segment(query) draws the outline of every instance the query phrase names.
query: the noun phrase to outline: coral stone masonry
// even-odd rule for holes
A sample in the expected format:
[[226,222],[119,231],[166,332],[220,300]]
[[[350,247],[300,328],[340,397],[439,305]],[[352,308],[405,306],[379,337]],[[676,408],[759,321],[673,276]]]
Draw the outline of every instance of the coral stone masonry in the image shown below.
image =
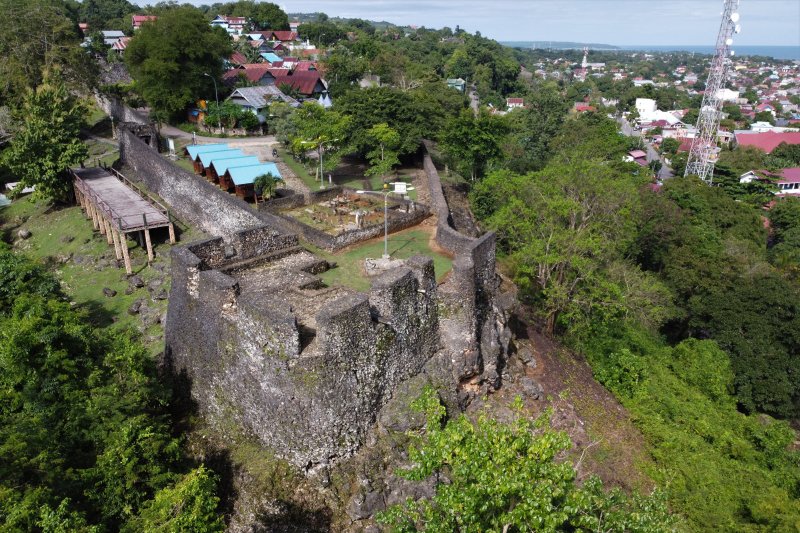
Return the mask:
[[[473,396],[497,388],[512,340],[502,299],[495,267],[495,238],[492,232],[476,239],[458,233],[448,224],[449,216],[436,169],[426,155],[425,168],[435,207],[410,206],[407,224],[412,224],[432,212],[438,215],[436,242],[454,256],[453,268],[443,283],[437,285],[432,258],[416,255],[373,277],[371,288],[365,293],[338,286],[327,286],[318,275],[333,266],[300,245],[312,233],[269,209],[256,209],[198,177],[176,167],[123,127],[120,132],[122,163],[135,171],[142,183],[168,201],[174,211],[217,237],[172,250],[172,281],[165,330],[167,364],[186,377],[199,408],[211,421],[235,422],[280,457],[310,472],[356,453],[384,407],[408,379],[422,374],[458,406],[465,406]],[[351,238],[372,237],[357,232]]]

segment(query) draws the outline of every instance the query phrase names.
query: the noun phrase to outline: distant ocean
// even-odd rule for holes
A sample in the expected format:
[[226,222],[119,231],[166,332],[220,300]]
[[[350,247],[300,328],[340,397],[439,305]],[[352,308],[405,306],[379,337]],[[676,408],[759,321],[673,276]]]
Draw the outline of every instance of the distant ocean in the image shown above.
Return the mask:
[[[776,59],[789,60],[800,60],[800,46],[749,46],[745,45],[739,46],[734,45],[732,48],[738,56],[754,55],[772,57]],[[693,46],[689,45],[685,46],[678,45],[672,46],[650,46],[642,45],[640,46],[620,46],[619,48],[623,50],[635,50],[665,52],[672,51],[683,51],[704,54],[714,54],[714,46]]]
[[[660,52],[681,51],[713,55],[714,47],[710,45],[640,45],[618,46],[590,43],[585,45],[580,43],[549,42],[545,41],[531,42],[518,41],[512,42],[500,42],[508,46],[527,48],[580,49],[587,45],[592,50],[612,51],[616,50],[631,51],[651,51]],[[754,55],[771,57],[784,60],[800,60],[800,46],[749,46],[745,45],[739,46],[734,45],[733,49],[738,56]]]

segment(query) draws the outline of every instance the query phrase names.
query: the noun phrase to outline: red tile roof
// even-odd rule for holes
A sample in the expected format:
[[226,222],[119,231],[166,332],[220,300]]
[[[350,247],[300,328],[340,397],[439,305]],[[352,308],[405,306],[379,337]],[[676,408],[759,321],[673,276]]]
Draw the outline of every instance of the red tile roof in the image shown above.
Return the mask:
[[267,75],[272,73],[269,72],[270,66],[267,64],[245,64],[237,68],[231,69],[225,72],[222,77],[225,84],[231,86],[237,82],[240,76],[245,76],[248,81],[255,83],[259,82]]
[[230,58],[230,63],[234,64],[235,65],[243,65],[247,63],[248,61],[247,59],[242,53],[238,52],[233,52],[233,53]]
[[287,84],[296,89],[303,95],[308,96],[314,94],[314,89],[321,80],[318,71],[299,71],[293,72],[287,69],[270,69],[269,72],[276,78],[275,85],[279,87],[283,84]]
[[293,41],[297,40],[298,36],[297,32],[292,31],[288,30],[278,30],[274,31],[271,31],[272,36],[274,36],[274,40],[283,41],[281,42],[289,41]]
[[753,146],[760,149],[766,153],[770,153],[778,146],[782,143],[786,143],[791,145],[800,144],[800,132],[765,132],[761,133],[753,133],[738,135],[736,137],[736,141],[739,146]]
[[678,138],[681,144],[680,145],[677,151],[680,152],[690,152],[693,140],[694,139],[688,138]]
[[145,22],[157,20],[158,16],[144,15],[132,15],[132,22],[134,27],[138,26]]
[[316,70],[316,66],[315,62],[311,61],[298,61],[295,66],[295,71],[309,71]]
[[778,174],[780,178],[777,183],[800,183],[800,167],[792,167],[780,170]]

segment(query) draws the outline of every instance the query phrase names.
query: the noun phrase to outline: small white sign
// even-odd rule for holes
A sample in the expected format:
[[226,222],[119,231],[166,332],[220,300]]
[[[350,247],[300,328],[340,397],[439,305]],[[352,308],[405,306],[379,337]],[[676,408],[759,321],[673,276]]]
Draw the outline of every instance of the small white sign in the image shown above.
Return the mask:
[[395,182],[393,183],[394,187],[394,191],[392,191],[396,194],[405,195],[407,192],[407,184],[404,182]]

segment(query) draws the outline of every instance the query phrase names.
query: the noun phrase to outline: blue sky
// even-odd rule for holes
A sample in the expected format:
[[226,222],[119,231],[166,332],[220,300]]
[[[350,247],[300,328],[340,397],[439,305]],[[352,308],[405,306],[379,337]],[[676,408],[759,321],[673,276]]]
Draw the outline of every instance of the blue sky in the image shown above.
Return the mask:
[[[296,0],[291,2],[279,0],[275,2],[288,12],[325,12],[330,16],[353,17],[434,28],[459,26],[470,32],[480,31],[482,35],[500,40],[596,42],[617,45],[713,45],[719,26],[723,0],[353,0]],[[735,40],[740,45],[781,45],[800,46],[800,0],[741,0],[740,8],[742,32]],[[210,4],[217,0],[189,0],[194,4]],[[137,0],[141,4],[149,2]]]

